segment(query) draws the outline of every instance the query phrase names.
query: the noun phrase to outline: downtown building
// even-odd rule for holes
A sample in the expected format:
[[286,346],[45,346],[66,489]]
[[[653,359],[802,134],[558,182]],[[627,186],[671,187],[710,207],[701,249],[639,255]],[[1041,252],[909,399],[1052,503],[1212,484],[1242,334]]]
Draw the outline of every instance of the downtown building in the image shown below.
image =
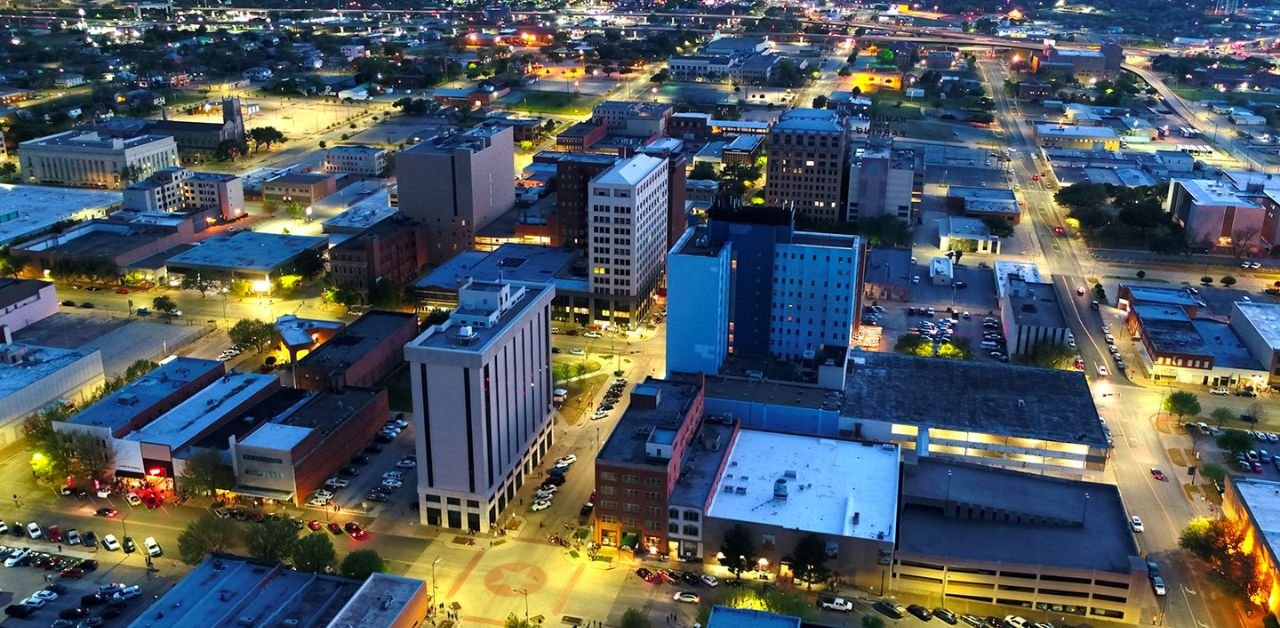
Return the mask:
[[421,524],[484,532],[496,529],[530,473],[540,466],[553,442],[551,349],[550,326],[554,288],[544,284],[471,281],[459,290],[458,305],[446,322],[429,328],[403,348],[410,368],[417,456],[418,494]]
[[429,263],[439,264],[459,253],[473,249],[476,233],[515,206],[515,184],[513,131],[508,127],[478,127],[462,133],[446,133],[429,139],[397,154],[396,163],[399,184],[398,201],[401,213],[426,227]]
[[770,130],[765,192],[766,206],[793,208],[797,217],[820,221],[839,221],[844,217],[847,200],[844,183],[848,153],[848,134],[842,115],[832,110],[794,109],[784,113]]
[[712,209],[707,225],[689,228],[668,255],[668,301],[667,366],[670,372],[693,372],[718,373],[727,357],[799,359],[815,359],[823,346],[849,347],[859,317],[866,249],[859,237],[795,231],[791,212],[769,208],[744,208],[735,210]]
[[849,168],[846,220],[851,221],[882,216],[893,216],[914,224],[914,210],[919,204],[917,189],[922,189],[922,180],[917,180],[916,153],[910,149],[894,149],[891,138],[873,138],[863,147],[857,147],[852,150]]
[[238,176],[224,173],[196,172],[181,167],[172,167],[160,170],[143,180],[130,185],[123,190],[124,208],[143,212],[184,213],[188,212],[209,213],[212,219],[232,220],[242,215],[245,209],[243,183]]
[[118,189],[133,181],[142,180],[161,170],[179,165],[178,148],[172,136],[146,135],[129,138],[110,137],[93,131],[72,130],[19,143],[19,157],[22,176],[25,181],[50,185]]
[[591,291],[596,295],[594,318],[625,327],[635,327],[643,320],[661,279],[667,247],[669,188],[668,160],[647,155],[637,155],[620,162],[591,181],[589,187],[588,225],[590,238],[588,253]]

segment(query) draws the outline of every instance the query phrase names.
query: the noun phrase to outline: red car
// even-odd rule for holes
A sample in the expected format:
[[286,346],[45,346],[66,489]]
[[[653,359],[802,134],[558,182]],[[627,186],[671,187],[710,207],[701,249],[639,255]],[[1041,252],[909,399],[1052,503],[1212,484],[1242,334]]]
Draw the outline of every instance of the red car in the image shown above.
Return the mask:
[[125,288],[119,288],[115,290],[115,293],[120,294],[129,294],[129,290]]
[[1034,181],[1038,181],[1041,179],[1040,175],[1034,175],[1030,178]]
[[1054,233],[1058,235],[1064,235],[1065,233],[1065,229],[1060,226],[1056,226],[1058,227],[1054,227]]
[[367,538],[367,532],[362,529],[356,522],[348,522],[344,527],[345,530],[353,539],[360,540]]
[[330,522],[327,526],[328,530],[335,535],[341,535],[345,533],[342,528],[337,522]]
[[1150,471],[1152,477],[1160,481],[1167,481],[1168,479],[1166,475],[1159,469],[1152,468]]
[[318,531],[322,529],[323,525],[317,520],[312,519],[307,524],[308,528],[314,531]]
[[48,540],[56,543],[62,541],[62,535],[59,527],[55,525],[56,526],[50,526],[46,531],[46,536]]
[[669,583],[673,583],[677,582],[677,581],[673,573],[669,570],[658,570],[657,574],[659,575],[662,580]]

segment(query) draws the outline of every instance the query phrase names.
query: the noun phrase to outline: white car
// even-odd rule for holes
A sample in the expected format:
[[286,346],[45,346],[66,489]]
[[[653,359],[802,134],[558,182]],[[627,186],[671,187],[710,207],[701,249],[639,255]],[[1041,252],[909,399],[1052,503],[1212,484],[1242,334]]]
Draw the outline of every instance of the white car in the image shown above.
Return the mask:
[[586,332],[582,335],[586,338],[600,338],[603,336],[599,332],[591,331]]
[[555,493],[551,491],[540,490],[536,491],[534,496],[536,501],[552,501]]
[[11,554],[5,562],[5,567],[13,567],[15,566],[30,553],[30,549],[20,549]]
[[142,505],[142,501],[136,493],[130,492],[125,497],[126,502],[131,506],[136,507]]
[[327,487],[337,489],[345,488],[350,485],[349,480],[335,476],[327,479],[323,485]]
[[577,457],[573,454],[570,454],[557,459],[556,464],[557,466],[566,465],[571,465],[577,461]]
[[97,497],[102,498],[106,498],[110,497],[111,493],[110,489],[106,488],[99,488],[96,492]]
[[711,575],[706,574],[699,576],[703,583],[710,587],[714,587],[718,586],[718,579]]
[[37,522],[31,522],[27,524],[27,532],[29,537],[33,539],[38,539],[43,537],[43,531]]
[[536,512],[547,509],[551,506],[551,502],[547,500],[536,500],[531,506],[531,511]]
[[608,417],[608,411],[600,410],[594,413],[591,418],[593,420],[599,420]]
[[1005,623],[1016,628],[1026,628],[1028,624],[1027,620],[1019,616],[1009,615],[1004,618]]
[[403,472],[399,471],[387,471],[382,476],[384,480],[387,479],[403,480]]
[[114,535],[108,534],[102,538],[102,546],[109,551],[119,551],[121,547]]
[[537,489],[536,493],[554,493],[558,490],[558,486],[554,484],[548,484]]
[[2,521],[0,521],[0,535],[2,535],[8,533],[9,529],[6,523]]
[[382,486],[389,488],[395,489],[399,488],[403,486],[403,481],[396,479],[389,478],[382,481]]
[[403,430],[409,426],[408,422],[402,419],[394,419],[394,424],[399,428]]
[[416,459],[409,457],[405,458],[398,462],[396,466],[400,468],[409,469],[416,468],[417,464]]
[[141,590],[139,586],[133,585],[124,588],[114,594],[112,599],[119,600],[128,600],[141,596]]
[[1163,596],[1167,595],[1167,588],[1161,576],[1155,576],[1151,578],[1154,593],[1158,596]]
[[78,531],[74,528],[67,531],[64,536],[65,543],[69,545],[79,545],[81,542],[81,537]]
[[46,601],[53,601],[57,599],[58,595],[56,592],[48,590],[40,590],[32,594],[31,598],[37,598],[42,599]]
[[688,591],[682,591],[674,593],[672,600],[687,603],[691,603],[696,604],[700,602],[700,597],[695,593]]
[[1139,533],[1144,532],[1145,528],[1143,523],[1139,516],[1135,515],[1131,517],[1130,522],[1132,530]]
[[146,537],[144,540],[144,545],[149,556],[154,557],[158,557],[162,555],[162,550],[160,546],[154,538],[155,537]]
[[37,609],[41,608],[47,604],[47,601],[38,597],[33,596],[22,601],[20,604],[29,608]]
[[306,502],[306,505],[315,507],[319,507],[324,506],[328,504],[331,498],[320,496],[314,496]]
[[1099,376],[1104,377],[1109,377],[1109,371],[1105,365],[1098,365],[1097,369]]
[[1220,387],[1222,386],[1211,389],[1210,394],[1215,395],[1225,396],[1229,395],[1229,389],[1226,387]]
[[572,355],[581,356],[586,355],[583,349],[574,347],[569,349],[569,353]]

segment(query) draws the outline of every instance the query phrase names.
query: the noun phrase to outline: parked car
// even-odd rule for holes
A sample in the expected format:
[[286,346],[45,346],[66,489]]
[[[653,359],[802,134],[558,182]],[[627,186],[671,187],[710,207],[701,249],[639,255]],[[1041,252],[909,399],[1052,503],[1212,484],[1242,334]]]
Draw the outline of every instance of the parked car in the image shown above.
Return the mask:
[[158,557],[162,555],[162,549],[154,537],[146,537],[144,540],[144,546],[146,549],[149,556],[154,557]]

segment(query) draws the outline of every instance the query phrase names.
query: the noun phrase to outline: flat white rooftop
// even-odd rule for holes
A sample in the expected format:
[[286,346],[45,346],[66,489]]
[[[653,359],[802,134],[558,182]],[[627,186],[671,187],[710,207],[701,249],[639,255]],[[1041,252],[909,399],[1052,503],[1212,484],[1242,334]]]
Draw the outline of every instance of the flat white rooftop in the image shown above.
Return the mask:
[[1242,196],[1240,191],[1232,185],[1209,179],[1174,179],[1173,181],[1182,186],[1194,199],[1196,203],[1204,205],[1232,206],[1241,207],[1259,207],[1256,203]]
[[1088,139],[1114,139],[1119,138],[1114,129],[1107,127],[1073,126],[1067,125],[1036,124],[1036,134],[1041,137],[1073,138]]
[[37,383],[41,380],[51,376],[93,352],[17,343],[0,344],[0,353],[7,358],[0,362],[0,400]]
[[61,221],[71,219],[106,218],[107,210],[122,204],[122,192],[111,191],[25,185],[0,184],[0,247],[44,230]]
[[646,155],[636,155],[617,164],[597,177],[592,183],[603,185],[620,185],[633,186],[641,182],[663,163],[662,159]]
[[345,206],[349,208],[323,222],[324,231],[356,231],[368,228],[398,213],[398,208],[389,204],[389,190],[384,187],[352,202],[345,198],[330,202],[336,195],[332,195],[317,203],[317,207],[340,209]]
[[746,430],[742,430],[728,455],[722,476],[716,480],[708,516],[737,521],[747,521],[823,534],[893,542],[897,525],[897,511],[899,452],[897,445],[859,442]]
[[266,423],[240,441],[240,446],[255,447],[280,451],[291,450],[312,433],[312,429],[304,427],[275,423]]
[[153,444],[169,446],[171,450],[177,450],[193,441],[225,418],[227,414],[267,387],[280,384],[277,376],[252,373],[228,373],[184,402],[140,429],[127,435],[124,440],[137,441]]
[[1268,544],[1275,550],[1280,549],[1280,482],[1250,479],[1237,479],[1233,477],[1232,482],[1252,516],[1256,527],[1261,530]]
[[1280,305],[1263,303],[1243,302],[1235,302],[1233,305],[1256,331],[1272,350],[1280,350]]

